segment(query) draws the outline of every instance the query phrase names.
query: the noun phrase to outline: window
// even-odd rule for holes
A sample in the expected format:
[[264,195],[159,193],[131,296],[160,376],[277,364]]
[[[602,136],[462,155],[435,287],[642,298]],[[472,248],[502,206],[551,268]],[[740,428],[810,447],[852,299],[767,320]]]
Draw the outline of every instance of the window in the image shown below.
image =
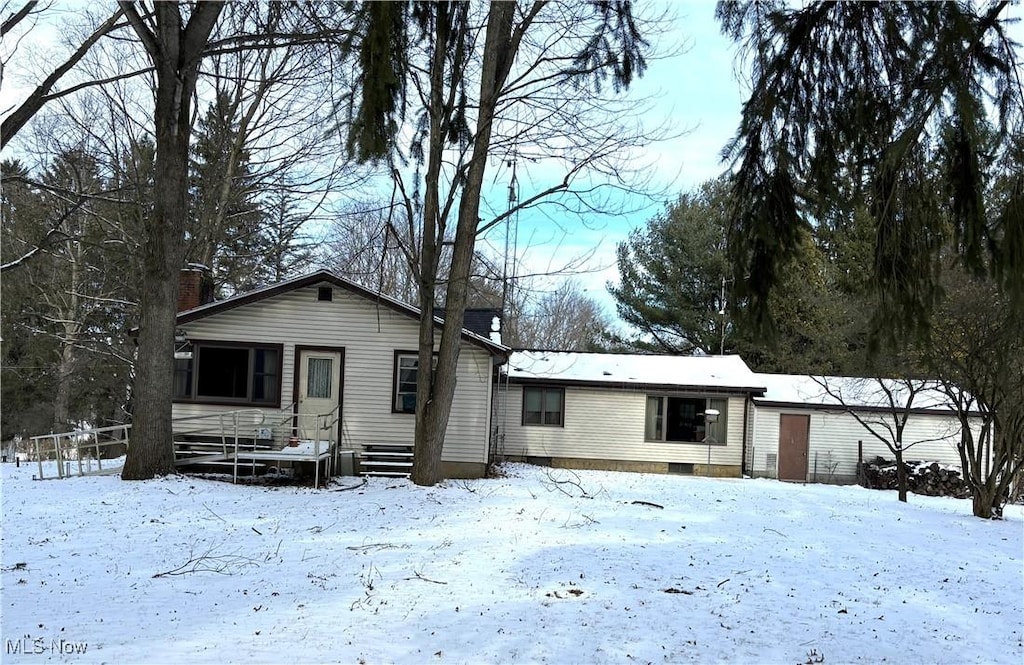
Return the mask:
[[276,405],[280,403],[281,350],[279,346],[273,347],[210,343],[192,343],[192,359],[175,359],[174,388],[174,398],[180,401],[189,401],[219,403],[242,403]]
[[540,425],[563,426],[564,388],[553,388],[523,387],[523,410],[522,425]]
[[[652,441],[706,443],[725,445],[727,439],[728,401],[724,399],[717,399],[663,396],[647,396],[645,439]],[[716,423],[706,424],[704,414],[707,409],[719,410],[720,415]]]
[[[418,375],[418,353],[414,352],[395,352],[393,412],[402,413],[416,413],[416,395]],[[436,368],[437,359],[435,354],[432,367]]]
[[318,301],[325,301],[329,302],[333,300],[333,289],[330,287],[318,287],[318,291],[317,298]]
[[331,397],[332,390],[333,358],[309,357],[307,361],[307,374],[306,397],[317,399],[326,399]]

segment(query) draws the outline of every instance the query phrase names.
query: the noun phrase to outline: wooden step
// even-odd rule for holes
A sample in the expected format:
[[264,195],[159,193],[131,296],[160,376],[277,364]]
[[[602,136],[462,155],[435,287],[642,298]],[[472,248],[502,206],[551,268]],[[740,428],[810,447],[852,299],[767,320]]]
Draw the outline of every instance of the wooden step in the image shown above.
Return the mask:
[[401,478],[408,478],[413,465],[413,445],[397,443],[364,443],[359,462],[360,476],[367,476]]

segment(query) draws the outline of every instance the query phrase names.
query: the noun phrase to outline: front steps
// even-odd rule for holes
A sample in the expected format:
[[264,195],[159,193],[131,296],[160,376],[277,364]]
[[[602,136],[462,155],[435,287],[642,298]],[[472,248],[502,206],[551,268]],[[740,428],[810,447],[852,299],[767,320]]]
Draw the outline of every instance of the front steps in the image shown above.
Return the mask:
[[413,444],[366,444],[363,448],[359,466],[361,477],[378,477],[409,478],[412,469],[413,459]]

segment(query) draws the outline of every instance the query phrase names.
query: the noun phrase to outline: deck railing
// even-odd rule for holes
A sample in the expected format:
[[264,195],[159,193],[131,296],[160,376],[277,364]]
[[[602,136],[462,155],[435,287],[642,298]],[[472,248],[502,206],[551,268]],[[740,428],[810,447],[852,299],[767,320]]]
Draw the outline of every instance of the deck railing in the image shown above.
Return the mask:
[[[337,428],[339,417],[339,407],[325,414],[299,414],[294,412],[294,404],[289,404],[277,412],[258,409],[243,409],[172,419],[172,431],[175,439],[190,437],[219,440],[221,459],[237,461],[250,448],[255,449],[257,444],[247,445],[244,441],[256,441],[265,430],[269,430],[271,438],[283,445],[292,437],[314,439],[314,449],[319,452],[321,446],[332,451],[331,468],[335,467],[336,461],[333,457],[337,448]],[[38,466],[38,476],[32,476],[38,480],[115,473],[123,467],[110,455],[109,450],[116,446],[125,452],[128,448],[131,423],[95,428],[89,428],[60,433],[53,433],[31,437],[31,449]],[[197,457],[184,463],[200,463],[204,460]],[[49,470],[50,466],[49,461],[55,462],[55,469]],[[310,437],[302,436],[307,432],[313,433]]]
[[[31,449],[38,465],[38,479],[46,478],[44,471],[44,461],[54,460],[56,466],[54,478],[64,478],[72,475],[72,463],[77,462],[77,475],[82,476],[116,472],[121,467],[116,465],[113,459],[107,458],[107,469],[103,469],[104,451],[116,446],[127,448],[131,424],[120,424],[98,428],[92,428],[62,433],[42,435],[31,437]],[[91,469],[94,461],[98,469]]]

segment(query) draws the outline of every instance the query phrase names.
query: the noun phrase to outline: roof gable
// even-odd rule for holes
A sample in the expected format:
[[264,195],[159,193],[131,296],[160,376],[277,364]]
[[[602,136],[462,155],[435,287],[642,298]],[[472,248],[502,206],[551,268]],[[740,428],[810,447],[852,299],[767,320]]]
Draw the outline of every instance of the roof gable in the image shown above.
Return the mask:
[[[420,318],[419,309],[386,295],[375,292],[326,270],[320,270],[313,273],[247,292],[177,313],[176,325],[182,325],[253,303],[259,302],[286,293],[325,282],[416,320]],[[462,338],[466,341],[482,348],[495,355],[508,356],[509,349],[469,330],[462,328]],[[435,316],[434,320],[435,326],[442,326],[443,320]]]

